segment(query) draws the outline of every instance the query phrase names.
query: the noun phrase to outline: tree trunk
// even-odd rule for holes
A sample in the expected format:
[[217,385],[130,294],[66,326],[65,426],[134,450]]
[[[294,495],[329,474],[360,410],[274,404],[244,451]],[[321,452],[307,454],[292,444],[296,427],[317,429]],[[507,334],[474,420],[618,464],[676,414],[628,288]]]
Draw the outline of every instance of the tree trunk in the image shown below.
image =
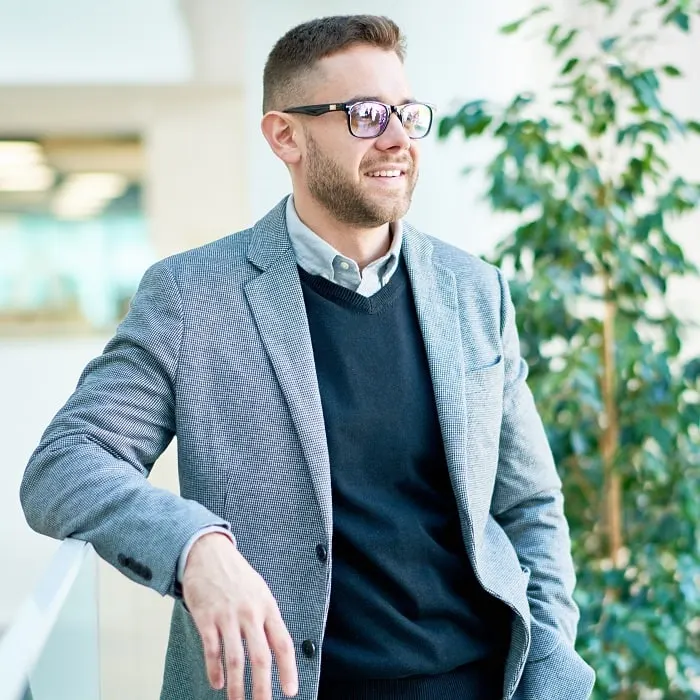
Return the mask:
[[[615,460],[619,445],[619,427],[618,410],[616,398],[615,331],[616,307],[608,292],[605,303],[603,327],[603,366],[602,389],[604,408],[604,425],[601,440],[601,448],[604,470],[604,502],[608,545],[608,553],[615,568],[619,568],[624,564],[621,560],[621,551],[623,547],[622,498],[622,488],[621,479],[615,468]],[[606,289],[609,290],[609,280],[606,278]]]

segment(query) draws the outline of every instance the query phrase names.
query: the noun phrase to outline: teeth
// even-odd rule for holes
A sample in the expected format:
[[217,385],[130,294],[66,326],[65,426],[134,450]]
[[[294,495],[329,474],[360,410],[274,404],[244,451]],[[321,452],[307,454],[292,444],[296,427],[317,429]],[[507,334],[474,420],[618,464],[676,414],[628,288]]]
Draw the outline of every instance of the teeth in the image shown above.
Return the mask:
[[398,177],[402,174],[400,170],[384,170],[373,173],[369,173],[371,177]]

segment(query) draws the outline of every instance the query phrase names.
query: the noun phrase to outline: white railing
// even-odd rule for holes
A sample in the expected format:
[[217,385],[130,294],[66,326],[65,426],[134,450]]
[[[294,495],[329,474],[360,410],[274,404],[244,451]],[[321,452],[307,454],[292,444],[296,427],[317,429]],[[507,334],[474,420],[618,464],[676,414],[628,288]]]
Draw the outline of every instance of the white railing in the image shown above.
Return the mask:
[[11,625],[0,641],[0,700],[98,700],[100,696],[96,557],[91,545],[75,540],[66,540],[59,547],[35,589],[18,611]]

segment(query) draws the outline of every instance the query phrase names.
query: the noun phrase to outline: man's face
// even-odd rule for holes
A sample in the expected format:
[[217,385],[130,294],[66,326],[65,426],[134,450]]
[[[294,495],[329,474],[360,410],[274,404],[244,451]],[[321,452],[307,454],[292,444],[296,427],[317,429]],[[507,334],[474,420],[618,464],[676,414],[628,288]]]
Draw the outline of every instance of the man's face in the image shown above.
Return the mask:
[[[367,228],[377,227],[403,217],[408,210],[417,180],[419,155],[417,141],[409,139],[396,114],[392,114],[386,130],[376,138],[363,139],[352,136],[348,129],[346,112],[339,111],[316,117],[302,117],[306,144],[301,163],[303,181],[311,196],[336,219],[346,224]],[[362,98],[372,99],[394,105],[404,104],[412,99],[402,63],[395,53],[364,45],[360,45],[320,61],[318,79],[314,79],[309,104],[352,102]],[[400,170],[400,176],[377,176],[377,173]]]

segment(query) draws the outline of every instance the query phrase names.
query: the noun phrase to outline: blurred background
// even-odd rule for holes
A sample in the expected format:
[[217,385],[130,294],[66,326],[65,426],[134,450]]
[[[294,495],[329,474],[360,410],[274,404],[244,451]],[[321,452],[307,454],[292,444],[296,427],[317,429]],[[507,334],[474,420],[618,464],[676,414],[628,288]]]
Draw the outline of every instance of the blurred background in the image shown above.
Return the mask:
[[[0,0],[0,435],[6,457],[0,475],[0,633],[8,629],[51,561],[58,544],[30,532],[17,501],[24,466],[50,418],[68,397],[85,363],[100,351],[125,312],[143,272],[155,260],[247,227],[290,191],[286,169],[272,156],[259,130],[264,60],[275,42],[289,27],[317,16],[363,12],[390,15],[408,36],[407,70],[417,97],[438,104],[441,125],[423,145],[422,173],[409,219],[418,227],[450,243],[505,265],[526,323],[528,304],[564,314],[559,333],[577,313],[563,308],[585,293],[602,304],[599,325],[572,327],[569,336],[601,337],[594,364],[573,365],[571,349],[553,349],[554,329],[520,326],[539,399],[564,391],[569,413],[545,403],[545,421],[570,487],[578,567],[601,574],[582,587],[580,602],[589,609],[582,645],[590,661],[602,671],[600,698],[700,698],[700,570],[697,559],[699,514],[686,507],[681,531],[670,530],[647,557],[669,550],[668,594],[675,602],[674,613],[652,600],[653,576],[629,564],[643,535],[624,526],[649,503],[637,497],[663,484],[698,481],[697,376],[688,370],[700,350],[700,285],[691,268],[700,258],[696,181],[700,181],[700,149],[696,142],[659,138],[659,180],[681,178],[687,190],[673,192],[688,205],[666,201],[669,219],[657,228],[679,247],[653,274],[664,280],[653,295],[621,285],[635,309],[649,301],[673,320],[662,332],[679,340],[677,353],[633,337],[636,359],[620,359],[617,367],[647,368],[646,355],[667,358],[669,388],[659,411],[682,405],[684,420],[667,426],[672,439],[649,448],[644,435],[605,431],[618,394],[631,386],[626,375],[606,394],[604,321],[610,298],[591,292],[575,252],[594,269],[599,256],[604,278],[621,260],[587,250],[580,231],[614,232],[606,222],[568,227],[565,213],[542,209],[554,186],[566,188],[556,201],[571,201],[600,175],[591,175],[592,150],[584,158],[572,146],[603,134],[589,123],[580,139],[570,128],[580,122],[565,116],[556,139],[571,146],[562,164],[533,137],[516,96],[551,98],[561,77],[575,75],[586,62],[569,63],[575,43],[563,29],[581,25],[601,39],[624,35],[632,26],[612,10],[654,8],[661,13],[644,32],[658,39],[651,54],[673,84],[647,88],[665,104],[631,112],[644,122],[640,143],[653,124],[700,123],[700,34],[689,2],[554,2],[548,38],[511,24],[532,6],[519,0],[491,3],[439,0],[430,3],[246,0]],[[79,593],[97,601],[92,624],[97,672],[93,680],[105,700],[158,698],[171,603],[101,564]],[[625,233],[644,216],[632,210],[652,189],[639,186],[598,204]],[[633,447],[675,455],[652,479],[630,454]],[[153,473],[157,484],[177,491],[176,459],[171,445]],[[588,405],[589,415],[606,416],[575,438],[570,405]],[[539,148],[534,177],[525,176],[524,156],[509,163],[507,156]],[[521,232],[533,205],[547,242]],[[639,159],[638,182],[654,181],[654,159]],[[630,122],[608,106],[602,121],[624,128]],[[563,282],[555,289],[534,284],[556,270]],[[698,492],[666,491],[663,499],[694,499]],[[638,247],[650,228],[629,249],[632,260],[648,260]],[[555,388],[537,380],[552,373],[565,378]],[[62,696],[55,683],[47,697],[82,697],[74,690]],[[572,443],[583,466],[583,473],[571,466]],[[550,297],[562,301],[558,311],[538,303]],[[640,82],[630,77],[631,94],[640,100]],[[635,410],[655,415],[638,395]],[[520,125],[520,131],[494,130],[501,123]],[[494,104],[512,109],[503,123]],[[649,620],[666,615],[668,624],[655,627]],[[579,49],[595,56],[600,43]],[[576,166],[582,174],[576,181],[567,175]],[[627,276],[640,278],[632,262]],[[663,382],[648,380],[656,392]],[[614,525],[616,507],[623,524]]]

